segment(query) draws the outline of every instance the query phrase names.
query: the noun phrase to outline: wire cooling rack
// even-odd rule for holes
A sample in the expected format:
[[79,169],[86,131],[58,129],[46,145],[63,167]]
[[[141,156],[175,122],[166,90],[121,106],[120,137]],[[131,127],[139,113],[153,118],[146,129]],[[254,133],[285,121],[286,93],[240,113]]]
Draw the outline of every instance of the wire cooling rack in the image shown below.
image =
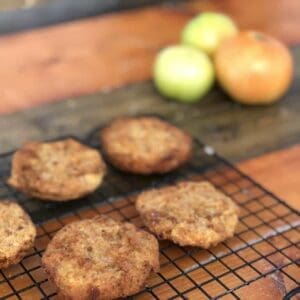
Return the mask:
[[[34,247],[26,257],[19,264],[0,271],[0,299],[57,299],[55,287],[47,279],[40,265],[40,259],[48,243],[57,230],[69,222],[101,214],[105,214],[116,219],[129,221],[142,228],[142,223],[134,207],[135,194],[147,188],[165,185],[177,181],[188,178],[192,180],[207,180],[233,199],[240,207],[240,221],[235,236],[220,244],[207,250],[189,247],[181,247],[167,241],[160,241],[160,258],[161,268],[159,273],[150,275],[146,289],[131,298],[138,299],[247,299],[250,294],[261,285],[280,294],[282,298],[288,298],[299,292],[299,270],[298,266],[300,255],[299,242],[300,232],[299,228],[300,220],[298,212],[256,183],[214,152],[213,149],[195,139],[195,153],[193,159],[184,167],[167,175],[147,176],[139,176],[122,173],[110,166],[103,185],[93,194],[80,200],[67,203],[44,202],[26,197],[8,186],[5,182],[9,175],[12,153],[0,154],[0,199],[8,198],[17,200],[31,216],[38,227],[38,233]],[[99,148],[98,127],[82,142],[94,147]]]

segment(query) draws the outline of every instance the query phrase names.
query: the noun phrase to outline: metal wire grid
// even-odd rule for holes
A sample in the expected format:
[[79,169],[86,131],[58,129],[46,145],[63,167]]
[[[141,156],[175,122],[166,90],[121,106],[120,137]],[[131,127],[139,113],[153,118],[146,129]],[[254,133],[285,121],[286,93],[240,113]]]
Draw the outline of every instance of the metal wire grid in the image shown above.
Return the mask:
[[[297,267],[297,260],[300,256],[299,242],[299,213],[257,184],[207,147],[195,140],[195,157],[189,164],[180,170],[164,176],[152,176],[146,177],[124,174],[110,167],[102,187],[92,195],[81,200],[63,204],[43,202],[27,198],[6,185],[5,180],[9,173],[11,153],[0,155],[0,198],[16,199],[29,213],[38,226],[38,234],[34,249],[18,264],[0,272],[0,299],[56,299],[55,287],[49,282],[40,266],[40,257],[54,233],[69,222],[103,213],[117,219],[129,221],[141,227],[142,223],[134,207],[135,193],[150,187],[167,184],[187,178],[194,180],[207,180],[236,201],[241,208],[240,221],[236,235],[232,238],[208,250],[188,247],[180,247],[168,241],[161,241],[160,248],[161,271],[157,274],[153,274],[148,281],[146,290],[131,298],[140,299],[240,299],[244,288],[251,283],[271,274],[279,276],[284,283],[287,292],[299,286],[299,271]],[[84,142],[99,148],[97,130]]]

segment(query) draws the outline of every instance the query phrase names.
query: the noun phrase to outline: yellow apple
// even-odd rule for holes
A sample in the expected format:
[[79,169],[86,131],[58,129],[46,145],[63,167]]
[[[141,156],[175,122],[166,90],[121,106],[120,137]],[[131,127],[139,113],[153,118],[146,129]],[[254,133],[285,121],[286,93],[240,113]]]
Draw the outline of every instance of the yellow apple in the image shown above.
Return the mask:
[[205,52],[209,55],[212,56],[215,52],[224,39],[236,35],[238,31],[237,27],[233,21],[229,16],[220,13],[210,12],[202,13],[191,20],[185,27],[182,32],[181,40],[183,44],[190,45],[198,48]]
[[211,88],[214,82],[214,67],[209,57],[204,53],[192,47],[181,45],[167,47],[159,52],[154,63],[153,77],[155,85],[162,95],[169,98],[183,102],[195,102],[201,99]]

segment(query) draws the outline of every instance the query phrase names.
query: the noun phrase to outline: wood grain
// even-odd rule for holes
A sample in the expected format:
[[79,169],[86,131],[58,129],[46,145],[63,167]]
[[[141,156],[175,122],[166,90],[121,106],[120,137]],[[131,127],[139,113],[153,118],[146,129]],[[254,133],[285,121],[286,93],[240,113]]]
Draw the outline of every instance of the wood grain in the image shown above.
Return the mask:
[[300,145],[296,145],[296,146],[280,151],[273,152],[247,161],[242,162],[238,165],[241,170],[253,177],[256,181],[260,183],[275,194],[283,199],[287,199],[290,205],[300,210],[300,206],[299,195],[300,191],[299,187],[300,169]]
[[0,79],[0,88],[1,94],[0,113],[8,112],[42,103],[53,101],[94,92],[148,79],[151,72],[152,61],[155,54],[161,47],[174,42],[178,39],[178,33],[186,21],[188,16],[170,10],[153,8],[94,18],[88,20],[75,22],[54,27],[0,38],[0,56],[1,60]]
[[232,15],[243,28],[249,27],[261,30],[265,30],[282,38],[288,42],[295,43],[300,41],[300,33],[299,2],[292,0],[287,1],[277,0],[275,5],[269,0],[256,0],[241,4],[240,0],[228,0],[224,1],[193,1],[179,5],[175,8],[155,7],[141,9],[87,19],[14,35],[0,37],[0,56],[1,60],[0,79],[0,88],[1,94],[0,113],[6,113],[48,102],[61,100],[66,98],[105,90],[150,78],[153,59],[158,50],[165,45],[178,41],[180,31],[189,18],[201,10],[217,10],[226,12]]

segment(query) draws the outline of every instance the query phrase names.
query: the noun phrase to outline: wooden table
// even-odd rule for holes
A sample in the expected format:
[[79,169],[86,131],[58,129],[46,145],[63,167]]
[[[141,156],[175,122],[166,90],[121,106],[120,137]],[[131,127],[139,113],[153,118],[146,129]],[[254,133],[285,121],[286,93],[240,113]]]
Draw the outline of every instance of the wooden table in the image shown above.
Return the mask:
[[[6,116],[1,117],[0,128],[1,152],[19,145],[27,138],[42,138],[55,128],[47,128],[45,133],[35,134],[42,129],[31,125],[30,116],[39,119],[39,108],[36,114],[28,111],[12,115],[7,114],[38,105],[80,96],[77,110],[83,110],[85,114],[92,113],[88,107],[90,102],[99,103],[94,97],[105,98],[104,94],[112,89],[134,83],[150,79],[153,58],[159,49],[178,40],[180,31],[190,17],[201,10],[221,10],[233,16],[242,28],[252,28],[266,31],[293,45],[300,41],[299,3],[295,0],[285,1],[277,1],[275,6],[271,0],[262,1],[258,0],[242,5],[234,1],[192,1],[172,7],[152,7],[87,19],[0,38],[0,55],[1,59],[0,80],[1,101],[0,112]],[[300,140],[299,106],[296,99],[298,95],[299,71],[296,67],[295,82],[290,92],[282,103],[265,109],[240,107],[229,102],[221,92],[216,90],[207,97],[208,104],[202,103],[194,107],[182,106],[160,100],[148,83],[139,87],[128,89],[118,90],[115,94],[127,99],[128,105],[137,106],[136,110],[153,110],[151,101],[158,102],[158,111],[188,111],[198,109],[194,119],[203,118],[202,111],[215,114],[206,119],[203,126],[190,125],[202,139],[216,147],[219,152],[234,161],[253,159],[239,163],[239,167],[295,207],[300,208],[298,177],[299,179],[300,153],[299,147],[293,146]],[[57,110],[66,111],[71,100],[55,106],[40,108],[44,115],[52,119],[57,117]],[[125,95],[136,92],[143,98],[143,93],[147,93],[149,99],[143,99],[132,103]],[[9,125],[16,122],[31,127],[25,133],[19,129],[19,138],[13,139],[17,135],[18,127]],[[293,52],[296,65],[299,65],[300,55],[298,48],[294,47]],[[262,129],[256,132],[251,128],[255,122]],[[51,124],[42,125],[40,120],[36,120],[37,126],[45,128]],[[261,156],[265,152],[273,151],[284,148],[284,150]],[[68,119],[63,126],[68,132]],[[92,98],[84,95],[99,93]],[[241,133],[236,130],[237,125],[242,127]],[[273,10],[267,9],[272,4]],[[117,104],[112,100],[111,106]],[[10,130],[4,130],[8,125]]]
[[[9,151],[19,146],[25,141],[31,139],[46,139],[65,134],[85,135],[94,126],[120,114],[150,112],[171,116],[179,124],[210,145],[244,171],[295,208],[300,209],[300,144],[300,104],[299,99],[300,67],[300,49],[296,46],[300,41],[300,5],[298,0],[281,0],[247,1],[247,5],[241,5],[241,0],[232,0],[222,1],[191,1],[170,7],[155,6],[92,18],[12,35],[0,37],[0,56],[1,60],[0,79],[0,114],[0,152]],[[180,31],[190,17],[201,10],[214,10],[223,11],[233,16],[242,28],[251,28],[265,31],[282,39],[291,46],[295,61],[295,81],[291,89],[281,102],[270,107],[246,107],[233,103],[217,87],[200,103],[192,106],[169,102],[161,98],[154,89],[150,81],[152,61],[155,55],[160,48],[178,41]]]

